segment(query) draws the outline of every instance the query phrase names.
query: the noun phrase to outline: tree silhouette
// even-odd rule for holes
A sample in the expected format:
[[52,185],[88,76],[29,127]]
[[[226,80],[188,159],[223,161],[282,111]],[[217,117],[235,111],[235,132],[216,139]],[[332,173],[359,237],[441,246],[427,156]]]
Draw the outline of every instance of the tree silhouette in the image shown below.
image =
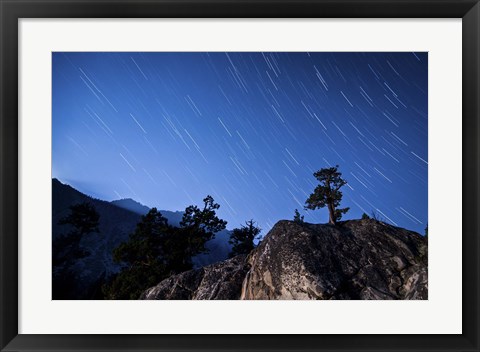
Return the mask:
[[304,216],[301,216],[298,210],[299,209],[295,209],[295,211],[293,221],[297,223],[304,223]]
[[129,241],[121,243],[118,247],[114,249],[114,261],[118,263],[122,262],[126,263],[130,266],[136,266],[151,267],[156,266],[159,259],[164,253],[163,243],[169,234],[169,227],[167,219],[155,208],[152,208],[146,215],[142,216],[141,220],[137,225],[135,230],[129,237]]
[[121,244],[114,250],[114,260],[123,265],[123,270],[102,288],[106,299],[137,299],[144,290],[157,284],[164,279],[170,276],[193,268],[192,257],[207,251],[205,247],[206,242],[214,237],[215,233],[225,229],[227,222],[218,218],[215,211],[220,207],[210,195],[204,199],[203,209],[193,205],[186,208],[179,228],[170,226],[167,221],[157,209],[153,208],[145,215],[137,225],[135,232],[130,235],[128,241]]
[[246,226],[242,225],[241,228],[237,228],[233,230],[230,236],[229,243],[233,245],[229,257],[231,258],[237,255],[250,253],[255,247],[254,240],[257,238],[261,231],[259,227],[255,226],[255,222],[252,220],[245,222]]
[[82,236],[86,235],[93,232],[99,232],[99,221],[100,217],[94,206],[86,201],[69,207],[70,213],[59,221],[58,224],[63,225],[69,225],[73,228],[68,234],[57,237],[53,242],[53,247],[52,251],[53,255],[53,264],[56,266],[64,264],[86,256],[88,254],[80,248],[80,243]]
[[152,208],[147,214],[143,216],[137,225],[135,231],[129,236],[129,240],[120,244],[113,252],[113,258],[116,263],[122,264],[123,268],[108,284],[104,285],[103,290],[106,299],[137,299],[146,288],[153,286],[166,277],[170,269],[168,264],[164,259],[164,255],[167,250],[166,244],[173,228],[169,226],[167,220],[156,208]]
[[74,227],[76,232],[82,235],[87,234],[93,232],[99,232],[98,228],[99,224],[99,220],[100,216],[93,205],[87,202],[80,203],[70,206],[71,211],[69,215],[63,218],[58,223],[62,225],[68,224]]
[[53,265],[52,286],[52,299],[68,299],[71,295],[71,291],[75,289],[75,285],[77,280],[74,273],[71,269],[77,260],[87,256],[89,253],[80,246],[82,237],[91,233],[99,233],[99,222],[100,216],[93,205],[87,202],[84,202],[70,206],[70,213],[59,221],[59,225],[68,225],[72,228],[68,234],[54,238],[52,245],[52,261]]
[[208,252],[205,247],[205,243],[214,237],[215,233],[223,230],[226,228],[227,222],[218,218],[216,212],[221,206],[215,202],[212,196],[209,195],[203,199],[203,209],[193,205],[187,207],[180,223],[180,229],[179,233],[183,237],[184,241],[181,242],[177,241],[171,245],[182,245],[182,250],[187,254],[186,259],[190,258],[198,254]]
[[305,208],[313,210],[320,208],[327,207],[329,211],[329,223],[335,225],[341,218],[350,208],[337,209],[342,198],[342,193],[339,189],[348,183],[341,177],[341,174],[338,170],[338,164],[335,167],[323,168],[313,174],[320,183],[306,201],[306,205]]
[[202,210],[196,206],[190,205],[192,206],[187,207],[180,223],[180,226],[186,228],[191,228],[202,229],[206,232],[211,233],[215,233],[225,229],[227,222],[218,218],[216,215],[216,210],[219,209],[220,205],[214,202],[213,196],[207,195],[207,197],[203,199],[204,205]]

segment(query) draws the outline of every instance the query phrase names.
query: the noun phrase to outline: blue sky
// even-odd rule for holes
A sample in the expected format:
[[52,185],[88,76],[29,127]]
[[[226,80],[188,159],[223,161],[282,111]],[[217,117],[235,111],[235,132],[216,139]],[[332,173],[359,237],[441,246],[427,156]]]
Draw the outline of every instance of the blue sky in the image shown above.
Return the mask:
[[338,164],[348,185],[343,187],[343,205],[351,208],[343,219],[360,218],[363,212],[375,212],[392,224],[424,233],[428,211],[428,53],[219,53],[56,53],[52,54],[53,76],[52,176],[92,196],[107,200],[132,198],[148,206],[169,210],[182,210],[190,204],[200,204],[208,193],[220,204],[219,216],[228,221],[227,229],[238,227],[247,220],[254,219],[266,233],[279,219],[292,219],[296,207],[305,217],[305,222],[328,223],[328,210],[304,211],[303,204],[316,185],[313,173],[321,168]]

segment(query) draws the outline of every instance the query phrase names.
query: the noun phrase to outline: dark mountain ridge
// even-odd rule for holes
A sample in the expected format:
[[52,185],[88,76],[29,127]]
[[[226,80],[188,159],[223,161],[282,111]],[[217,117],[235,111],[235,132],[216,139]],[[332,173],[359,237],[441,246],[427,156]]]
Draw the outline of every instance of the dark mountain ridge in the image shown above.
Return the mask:
[[[120,270],[120,266],[113,261],[112,251],[121,243],[128,240],[129,234],[133,232],[142,215],[146,214],[151,209],[131,199],[124,199],[110,202],[94,198],[84,194],[72,187],[61,182],[57,179],[52,179],[52,235],[53,241],[62,236],[67,236],[72,229],[71,225],[59,225],[59,221],[70,213],[70,206],[85,202],[90,203],[100,215],[99,228],[99,233],[91,233],[82,237],[80,244],[88,255],[75,261],[71,269],[71,274],[77,278],[70,288],[59,297],[53,299],[99,299],[99,285],[107,278],[115,274]],[[226,259],[231,248],[228,242],[230,231],[225,230],[218,233],[215,238],[208,242],[206,246],[209,252],[193,257],[194,267],[196,268]],[[184,212],[160,210],[163,216],[167,218],[170,224],[178,226]],[[58,269],[54,267],[54,271]]]
[[[116,200],[109,202],[112,204],[120,208],[125,209],[137,214],[142,215],[147,214],[150,208],[130,198],[123,198],[125,199]],[[170,225],[179,226],[181,220],[183,216],[184,211],[179,211],[159,210],[165,218],[167,218]]]
[[109,202],[112,204],[120,208],[126,209],[133,212],[141,215],[145,215],[150,209],[150,208],[130,198],[125,198],[117,200],[116,200]]
[[[56,179],[52,179],[52,237],[54,241],[61,236],[67,236],[73,228],[69,225],[60,225],[59,221],[70,213],[70,206],[85,202],[91,203],[100,216],[99,233],[91,233],[82,237],[80,243],[81,248],[86,251],[88,255],[75,261],[71,268],[71,275],[76,278],[70,288],[61,287],[61,296],[54,297],[54,299],[91,299],[98,295],[99,282],[119,271],[119,266],[113,262],[112,253],[113,249],[128,238],[129,234],[134,230],[137,223],[140,219],[141,215],[116,206],[108,202],[93,198],[82,193],[70,186],[62,183]],[[53,267],[54,272],[59,268]]]

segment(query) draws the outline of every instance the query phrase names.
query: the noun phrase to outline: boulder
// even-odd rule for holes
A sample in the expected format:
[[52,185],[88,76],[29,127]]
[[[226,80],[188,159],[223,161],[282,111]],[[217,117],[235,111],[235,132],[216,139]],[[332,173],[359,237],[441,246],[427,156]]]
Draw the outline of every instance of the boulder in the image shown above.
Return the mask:
[[265,239],[252,253],[249,259],[251,267],[244,282],[241,299],[427,299],[428,286],[427,277],[427,243],[425,238],[414,232],[371,219],[340,222],[337,226],[326,224],[319,225],[281,221],[276,224]]
[[149,299],[163,300],[174,299],[178,300],[182,299],[203,300],[235,300],[240,298],[242,283],[248,270],[248,266],[245,255],[241,255],[230,259],[198,269],[188,271],[180,274],[174,275],[162,281],[156,286],[148,289],[141,295],[140,299]]

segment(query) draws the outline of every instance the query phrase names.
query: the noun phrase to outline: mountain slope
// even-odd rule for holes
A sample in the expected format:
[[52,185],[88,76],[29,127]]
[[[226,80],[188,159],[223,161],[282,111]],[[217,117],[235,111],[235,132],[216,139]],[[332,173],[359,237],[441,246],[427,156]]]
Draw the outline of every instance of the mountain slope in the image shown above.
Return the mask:
[[[277,299],[414,299],[428,299],[428,258],[427,239],[416,233],[371,219],[340,222],[337,226],[325,224],[301,224],[290,221],[281,221],[276,224],[256,249],[249,254],[246,260],[238,258],[234,261],[227,261],[206,267],[201,271],[192,271],[174,276],[145,291],[141,299],[217,299],[227,294],[231,297],[262,300]],[[245,273],[240,287],[238,277],[234,280],[226,280],[228,272]],[[188,288],[189,294],[177,295],[175,289],[179,285]],[[205,287],[217,288],[215,294],[205,293]],[[204,275],[212,272],[216,275]]]
[[[150,208],[130,198],[116,200],[109,202],[112,204],[120,208],[125,209],[137,214],[142,215],[147,214]],[[179,226],[179,224],[182,219],[183,215],[183,211],[177,211],[159,210],[164,217],[168,219],[169,224],[175,226]]]
[[[66,235],[71,231],[71,227],[67,225],[59,225],[59,221],[70,213],[70,206],[78,203],[87,202],[93,205],[100,216],[99,233],[93,233],[83,236],[80,243],[81,247],[87,251],[89,255],[76,261],[71,268],[73,276],[77,278],[71,287],[54,289],[54,293],[59,291],[63,293],[53,299],[91,299],[98,295],[98,283],[104,279],[119,271],[119,266],[113,262],[112,253],[113,249],[128,238],[129,234],[133,231],[142,215],[118,207],[108,202],[92,198],[53,178],[52,183],[52,236],[53,240]],[[53,270],[59,269],[54,267]]]
[[[215,237],[206,243],[207,253],[203,253],[193,257],[194,268],[198,268],[227,259],[232,247],[228,242],[230,237],[231,231],[227,230],[223,230],[215,234]],[[113,201],[110,203],[116,206],[133,212],[141,215],[145,215],[151,209],[132,199],[128,198]],[[174,211],[160,210],[161,214],[168,219],[168,224],[179,227],[184,213],[183,211]]]
[[116,200],[109,202],[112,204],[120,208],[125,209],[138,214],[141,215],[145,215],[150,209],[150,208],[138,202],[137,202],[130,198],[126,198],[122,199]]
[[[72,229],[69,225],[59,225],[59,221],[70,213],[70,206],[76,204],[87,202],[93,205],[100,216],[99,233],[93,233],[83,236],[79,245],[89,253],[86,257],[76,260],[71,269],[75,279],[70,283],[71,287],[61,287],[62,294],[53,299],[100,299],[99,287],[104,280],[120,270],[120,266],[113,262],[112,251],[121,243],[128,240],[129,234],[133,232],[142,215],[148,212],[149,208],[131,199],[125,199],[109,202],[93,198],[82,193],[70,186],[62,183],[56,179],[52,179],[52,236],[53,240],[69,234]],[[192,258],[196,269],[226,259],[231,248],[228,242],[230,231],[225,230],[217,234],[215,238],[207,242],[206,246],[209,252]],[[171,225],[178,226],[184,212],[176,212],[159,210]],[[53,267],[54,272],[60,268]]]

